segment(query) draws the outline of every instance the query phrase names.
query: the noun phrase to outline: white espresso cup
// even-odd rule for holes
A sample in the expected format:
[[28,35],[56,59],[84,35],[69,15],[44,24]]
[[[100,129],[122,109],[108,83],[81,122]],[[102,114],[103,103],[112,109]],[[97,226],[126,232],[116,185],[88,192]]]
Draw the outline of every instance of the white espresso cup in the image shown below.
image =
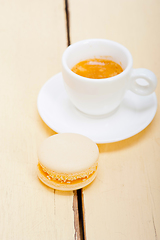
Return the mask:
[[[138,95],[145,96],[153,93],[156,88],[157,84],[157,80],[155,74],[151,71],[147,69],[142,68],[134,69],[132,67],[133,63],[132,56],[128,49],[116,42],[110,40],[102,39],[88,39],[73,44],[68,47],[65,51],[62,57],[62,71],[63,79],[66,91],[70,100],[74,105],[78,109],[82,112],[89,115],[95,116],[99,116],[103,115],[110,114],[116,110],[120,104],[127,90],[130,90]],[[102,58],[107,57],[111,60],[121,65],[123,72],[115,76],[109,78],[95,79],[83,77],[78,75],[71,70],[73,66],[81,61],[89,59],[98,58]],[[140,79],[145,79],[147,84],[141,86],[137,80]]]

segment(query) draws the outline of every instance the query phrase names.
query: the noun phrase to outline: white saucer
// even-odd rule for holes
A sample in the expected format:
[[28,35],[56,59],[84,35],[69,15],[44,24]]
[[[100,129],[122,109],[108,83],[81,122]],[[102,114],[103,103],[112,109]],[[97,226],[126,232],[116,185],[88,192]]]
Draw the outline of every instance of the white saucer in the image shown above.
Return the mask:
[[126,139],[138,133],[148,126],[153,119],[155,115],[157,108],[157,99],[155,93],[145,97],[136,95],[130,91],[127,92],[120,106],[116,112],[112,115],[108,117],[104,118],[91,118],[77,110],[72,104],[68,98],[64,88],[63,83],[62,74],[58,73],[46,82],[40,91],[38,96],[38,100],[37,104],[39,113],[44,122],[53,130],[59,133],[69,132],[82,134],[88,137],[97,143],[108,143],[115,142]]

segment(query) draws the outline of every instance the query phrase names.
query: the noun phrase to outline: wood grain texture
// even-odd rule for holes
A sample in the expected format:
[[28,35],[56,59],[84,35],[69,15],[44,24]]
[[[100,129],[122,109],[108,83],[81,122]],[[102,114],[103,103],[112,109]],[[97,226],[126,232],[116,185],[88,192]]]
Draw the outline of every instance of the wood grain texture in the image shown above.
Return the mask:
[[[158,109],[155,117],[151,124],[144,130],[140,133],[126,140],[115,143],[105,144],[99,144],[100,155],[99,170],[96,180],[89,186],[83,189],[84,197],[84,205],[86,229],[86,240],[108,239],[113,240],[151,240],[160,240],[160,123],[160,110],[159,106],[160,102],[160,88],[159,83],[156,92],[158,103]],[[160,60],[160,49],[159,45],[160,39],[160,32],[158,31],[160,22],[160,2],[155,0],[142,0],[128,1],[124,0],[120,1],[116,0],[111,1],[101,0],[99,1],[69,0],[70,16],[70,29],[71,43],[88,38],[102,38],[114,40],[124,45],[129,49],[133,56],[134,64],[134,68],[142,67],[150,69],[156,74],[159,82],[160,76],[159,68]]]
[[70,240],[75,238],[73,200],[73,192],[64,193],[59,191],[52,190],[44,185],[38,180],[36,172],[37,162],[37,149],[41,142],[47,137],[55,133],[45,125],[38,114],[37,107],[37,97],[40,90],[44,83],[53,75],[61,71],[61,56],[67,45],[65,13],[64,0],[54,1],[49,0],[45,1],[40,1],[0,0],[0,131],[1,135],[0,142],[0,167],[1,171],[0,178],[0,240],[23,240],[66,239]]

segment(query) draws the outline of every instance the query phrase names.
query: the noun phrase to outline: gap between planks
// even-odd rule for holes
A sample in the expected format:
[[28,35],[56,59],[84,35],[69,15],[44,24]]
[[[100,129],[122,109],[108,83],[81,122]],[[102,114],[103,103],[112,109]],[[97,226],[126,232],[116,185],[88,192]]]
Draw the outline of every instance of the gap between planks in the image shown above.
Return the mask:
[[[74,191],[73,203],[74,219],[75,236],[75,240],[86,240],[85,222],[84,219],[84,206],[83,191],[84,190],[80,189],[76,191]],[[68,47],[71,43],[70,38],[70,22],[69,11],[69,7],[68,0],[64,0],[65,2],[65,9],[66,21],[67,39],[67,43]]]
[[75,237],[74,235],[75,240],[86,240],[85,227],[84,215],[83,200],[83,194],[82,189],[78,189],[80,190],[74,191],[73,203],[74,219]]

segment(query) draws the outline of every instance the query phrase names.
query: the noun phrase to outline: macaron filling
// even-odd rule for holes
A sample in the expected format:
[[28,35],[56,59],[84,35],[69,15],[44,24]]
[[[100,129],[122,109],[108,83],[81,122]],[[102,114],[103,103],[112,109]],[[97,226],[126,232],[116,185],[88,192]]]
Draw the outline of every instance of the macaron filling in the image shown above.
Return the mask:
[[49,180],[51,181],[55,181],[61,183],[71,184],[72,183],[76,183],[80,181],[84,181],[88,179],[90,177],[96,172],[98,165],[98,161],[96,161],[90,168],[85,171],[84,171],[77,173],[68,174],[62,173],[58,173],[54,171],[50,170],[45,167],[40,163],[38,163],[38,168],[41,173]]

